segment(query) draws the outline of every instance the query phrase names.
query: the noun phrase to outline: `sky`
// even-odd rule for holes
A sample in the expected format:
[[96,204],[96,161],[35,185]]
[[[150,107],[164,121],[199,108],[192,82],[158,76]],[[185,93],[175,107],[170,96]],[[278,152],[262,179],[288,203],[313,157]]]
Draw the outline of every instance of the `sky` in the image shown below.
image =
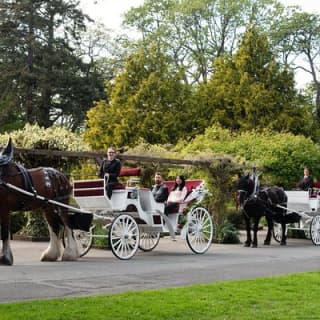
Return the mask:
[[[95,20],[103,22],[107,28],[120,31],[120,28],[123,14],[131,8],[143,4],[144,0],[80,0],[83,11],[93,18]],[[285,6],[296,5],[300,6],[303,10],[308,12],[315,13],[320,13],[320,0],[280,0]]]

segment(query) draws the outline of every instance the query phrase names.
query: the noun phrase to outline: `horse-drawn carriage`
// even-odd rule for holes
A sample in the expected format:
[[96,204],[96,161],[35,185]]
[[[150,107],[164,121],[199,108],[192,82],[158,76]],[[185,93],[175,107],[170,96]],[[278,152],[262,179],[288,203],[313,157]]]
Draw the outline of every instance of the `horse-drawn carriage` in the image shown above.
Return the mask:
[[[164,214],[164,204],[155,202],[150,188],[142,188],[130,183],[126,185],[122,184],[114,187],[111,199],[106,196],[105,179],[96,179],[92,180],[79,180],[73,182],[73,196],[81,210],[93,212],[94,220],[89,232],[74,229],[74,234],[80,246],[80,255],[83,256],[90,250],[94,237],[108,237],[108,244],[114,255],[120,259],[129,259],[133,257],[139,248],[143,251],[152,251],[159,242],[161,234],[169,234],[172,240],[176,240],[176,236],[180,236],[185,239],[192,252],[200,254],[206,252],[211,244],[213,236],[213,227],[212,218],[207,210],[199,205],[207,191],[202,180],[187,180],[186,185],[188,192],[187,196],[176,212],[168,214]],[[105,221],[105,234],[94,234],[95,220]],[[140,173],[139,169],[123,169],[119,176],[136,176]],[[183,228],[180,224],[182,216],[185,221]],[[167,181],[169,189],[173,182]]]
[[[295,230],[299,230],[303,231],[307,239],[311,239],[314,245],[320,245],[320,195],[319,191],[315,190],[304,191],[298,190],[294,190],[290,191],[285,191],[288,198],[286,210],[286,214],[290,215],[293,213],[298,214],[300,218],[298,222],[288,224],[287,229]],[[280,242],[282,237],[282,226],[278,223],[274,223],[273,236],[276,241]]]
[[[164,204],[155,202],[151,190],[131,185],[119,185],[113,192],[111,199],[107,197],[104,179],[99,179],[83,181],[74,181],[73,190],[74,197],[80,208],[69,205],[69,199],[72,191],[72,187],[67,178],[60,172],[52,168],[40,168],[26,169],[13,161],[13,148],[11,138],[6,146],[0,153],[0,196],[2,200],[2,209],[0,213],[0,232],[2,243],[2,249],[0,253],[0,264],[13,265],[13,256],[10,245],[10,212],[20,210],[41,210],[44,214],[48,224],[50,240],[48,247],[41,255],[41,261],[74,260],[88,252],[92,244],[93,237],[98,236],[93,233],[94,219],[104,219],[108,235],[97,235],[109,238],[110,247],[115,256],[121,259],[131,259],[139,248],[144,251],[151,251],[157,246],[161,233],[169,233],[174,241],[178,232],[186,240],[188,245],[193,252],[201,254],[207,251],[211,244],[213,236],[213,225],[212,218],[207,210],[199,205],[207,191],[202,180],[192,180],[186,181],[188,193],[184,201],[176,212],[165,215],[164,210]],[[179,219],[182,215],[186,221],[181,231],[179,231]],[[137,175],[137,171],[131,169],[121,174],[131,176]]]
[[[245,245],[257,247],[257,234],[259,221],[262,216],[266,217],[268,228],[267,235],[264,244],[270,244],[271,234],[275,240],[283,245],[286,245],[287,229],[300,230],[304,232],[306,237],[312,240],[315,245],[320,245],[320,195],[319,191],[302,191],[298,190],[290,191],[286,191],[278,187],[272,187],[260,189],[258,176],[254,170],[252,177],[249,174],[240,176],[238,180],[238,195],[237,200],[241,207],[246,224],[247,238]],[[254,239],[251,238],[251,218],[255,224],[253,225]]]

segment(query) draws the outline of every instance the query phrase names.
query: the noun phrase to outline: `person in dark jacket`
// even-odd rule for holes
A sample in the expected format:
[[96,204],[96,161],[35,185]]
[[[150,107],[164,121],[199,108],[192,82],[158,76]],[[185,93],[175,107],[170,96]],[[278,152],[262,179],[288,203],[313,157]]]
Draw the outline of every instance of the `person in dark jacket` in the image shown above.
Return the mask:
[[299,189],[307,191],[308,190],[313,188],[313,179],[311,175],[310,177],[310,172],[308,168],[306,168],[308,167],[304,168],[304,175],[299,182],[297,186],[298,188]]
[[156,202],[164,202],[167,200],[169,193],[168,188],[166,184],[164,184],[162,175],[158,172],[156,172],[154,177],[155,183],[152,189],[152,193]]
[[114,148],[110,147],[109,147],[107,151],[107,159],[104,160],[101,164],[100,169],[98,174],[101,179],[105,178],[106,180],[106,189],[108,198],[110,199],[112,195],[112,190],[114,186],[115,185],[119,183],[118,181],[118,177],[120,173],[121,169],[121,164],[120,160],[116,159],[116,153]]

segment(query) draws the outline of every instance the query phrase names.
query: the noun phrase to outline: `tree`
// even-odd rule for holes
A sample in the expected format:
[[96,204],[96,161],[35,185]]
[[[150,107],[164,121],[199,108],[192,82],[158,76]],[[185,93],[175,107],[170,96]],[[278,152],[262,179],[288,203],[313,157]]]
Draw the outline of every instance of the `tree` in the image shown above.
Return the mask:
[[142,49],[128,58],[123,72],[118,75],[113,83],[109,82],[107,91],[110,98],[109,102],[99,101],[88,113],[87,130],[85,134],[85,139],[95,149],[104,148],[110,144],[118,146],[137,144],[142,139],[152,144],[161,143],[176,143],[179,138],[193,135],[193,120],[191,116],[192,93],[189,86],[184,84],[179,73],[171,70],[166,61],[165,56],[154,48],[146,54]]
[[150,43],[157,43],[175,65],[185,72],[184,80],[187,82],[196,83],[206,82],[214,72],[212,68],[212,61],[216,58],[226,54],[231,55],[237,49],[240,37],[248,24],[256,24],[268,31],[271,26],[284,11],[283,6],[276,0],[243,0],[239,1],[229,0],[204,0],[192,1],[162,0],[158,1],[148,0],[141,6],[130,10],[125,17],[125,24],[134,27],[142,34],[141,46],[147,48]]
[[252,26],[245,34],[239,49],[232,58],[224,57],[217,59],[214,64],[215,73],[210,81],[200,87],[198,100],[202,100],[203,108],[210,115],[204,127],[217,123],[233,130],[248,130],[269,128],[278,132],[287,131],[298,133],[310,134],[310,128],[311,112],[303,105],[303,101],[294,88],[294,74],[287,67],[283,68],[276,60],[268,44],[267,37],[259,31],[257,27]]
[[313,87],[315,112],[318,123],[320,123],[320,78],[319,80],[320,70],[319,66],[320,60],[320,54],[319,50],[320,42],[320,19],[319,15],[302,12],[299,10],[294,10],[288,17],[284,17],[277,26],[272,35],[274,42],[277,46],[278,51],[282,54],[283,59],[285,63],[291,63],[297,71],[298,70],[303,71],[310,79],[311,86]]
[[233,155],[235,161],[242,165],[259,167],[261,171],[264,185],[282,185],[287,189],[294,188],[305,166],[311,168],[313,177],[320,178],[320,167],[319,163],[320,151],[319,146],[310,139],[300,135],[294,135],[290,133],[279,133],[269,130],[255,130],[243,132],[234,132],[215,125],[206,129],[205,133],[196,137],[187,144],[180,142],[174,150],[182,159],[191,153],[196,160],[199,156],[212,153],[226,155]]
[[86,109],[91,106],[92,100],[103,97],[103,80],[99,74],[92,69],[92,64],[84,62],[75,49],[81,44],[81,33],[85,28],[85,22],[88,18],[77,8],[78,3],[73,0],[36,1],[26,0],[13,1],[5,0],[1,2],[0,19],[0,88],[1,92],[0,103],[0,120],[7,121],[6,114],[13,115],[17,127],[25,123],[36,123],[47,128],[55,122],[61,122],[63,117],[68,117],[73,129],[83,121]]

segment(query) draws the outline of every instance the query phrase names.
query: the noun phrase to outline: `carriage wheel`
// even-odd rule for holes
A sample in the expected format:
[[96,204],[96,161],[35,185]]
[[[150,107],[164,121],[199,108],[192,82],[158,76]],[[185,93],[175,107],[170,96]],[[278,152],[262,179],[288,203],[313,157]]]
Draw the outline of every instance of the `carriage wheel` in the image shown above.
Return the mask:
[[92,246],[93,242],[93,230],[95,227],[95,225],[93,225],[92,227],[91,225],[89,232],[81,230],[73,230],[73,235],[75,239],[79,249],[80,257],[82,257],[86,255],[88,253]]
[[311,239],[314,245],[320,245],[320,215],[315,215],[317,216],[314,216],[311,222],[310,227],[310,231]]
[[[276,242],[280,243],[282,239],[282,225],[280,223],[274,222],[273,224],[273,228],[272,233],[273,231],[273,237]],[[286,231],[287,233],[287,229],[286,227]]]
[[208,211],[201,207],[196,207],[188,214],[188,218],[186,230],[186,237],[187,243],[190,248],[193,252],[198,254],[205,253],[209,248],[212,242],[213,234],[213,226],[212,219]]
[[120,259],[125,260],[132,258],[135,254],[138,248],[140,235],[139,229],[138,225],[132,216],[125,214],[123,214],[116,217],[113,221],[110,227],[109,234],[109,244],[113,253],[116,257]]
[[160,232],[141,232],[140,235],[139,249],[146,252],[148,251],[152,251],[158,244],[160,239]]

